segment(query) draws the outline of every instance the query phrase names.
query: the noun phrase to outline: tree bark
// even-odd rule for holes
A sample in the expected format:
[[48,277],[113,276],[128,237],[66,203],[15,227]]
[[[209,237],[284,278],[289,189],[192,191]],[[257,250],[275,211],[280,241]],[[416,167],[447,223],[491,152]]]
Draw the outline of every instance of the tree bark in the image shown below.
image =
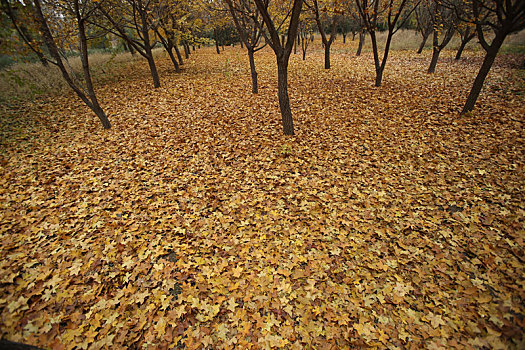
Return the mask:
[[392,36],[393,35],[392,30],[388,32],[387,38],[384,51],[382,61],[379,60],[379,54],[375,32],[371,31],[370,33],[372,44],[374,59],[376,73],[375,86],[380,87],[382,83],[383,74],[386,64],[389,52]]
[[151,74],[153,82],[155,88],[159,88],[160,86],[160,81],[158,73],[153,56],[151,48],[148,42],[145,46],[145,50],[147,57],[147,59]]
[[167,51],[174,66],[176,73],[180,73],[180,67],[178,62],[173,53],[173,44],[168,44],[167,48],[166,46],[166,51]]
[[347,34],[344,32],[342,33],[343,37],[343,44],[347,43],[346,42],[346,38]]
[[[92,85],[90,73],[85,78],[91,86],[91,91],[90,96],[87,96],[75,83],[69,74],[68,71],[64,65],[57,46],[42,11],[40,0],[34,0],[35,8],[35,14],[41,28],[44,41],[51,55],[55,60],[58,67],[63,77],[71,88],[84,103],[95,113],[102,123],[103,126],[106,130],[110,128],[109,120],[98,103]],[[77,21],[79,33],[79,38],[81,49],[82,61],[83,69],[89,69],[89,65],[87,57],[87,42],[85,34],[85,29],[83,21]],[[77,13],[77,18],[78,20],[78,1],[75,2]],[[94,100],[90,100],[91,97],[95,97]]]
[[86,91],[90,100],[92,104],[92,109],[99,119],[105,129],[109,129],[111,126],[109,120],[107,116],[101,108],[95,93],[92,81],[91,73],[90,73],[88,56],[87,39],[85,31],[85,24],[79,11],[78,4],[75,0],[75,13],[76,11],[79,32],[80,50],[81,55],[80,55],[86,87]]
[[441,49],[439,45],[438,36],[439,35],[437,31],[433,29],[433,53],[432,57],[427,73],[431,74],[435,72],[435,70],[438,60]]
[[185,58],[188,59],[189,59],[190,53],[189,45],[186,40],[185,42],[184,40],[183,45],[185,53]]
[[256,67],[255,68],[254,52],[253,47],[252,49],[248,49],[248,52],[250,67],[252,82],[252,93],[257,95],[258,91],[258,83]]
[[356,54],[356,56],[360,56],[361,54],[365,39],[365,35],[364,31],[360,31],[359,34],[359,39],[358,48]]
[[277,58],[278,74],[278,95],[282,119],[283,131],[285,135],[294,135],[294,129],[293,122],[290,105],[288,91],[288,71],[287,73],[288,65],[288,58]]
[[148,21],[147,13],[145,11],[141,11],[140,14],[142,25],[141,29],[144,43],[144,48],[146,56],[150,70],[154,86],[156,88],[160,87],[160,81],[157,69],[155,63],[152,51],[152,47],[150,39],[150,35],[149,30],[147,25]]
[[462,41],[457,51],[455,58],[455,60],[460,60],[463,52],[466,46],[467,42]]
[[461,113],[463,114],[472,111],[478,98],[487,76],[504,41],[507,35],[505,32],[501,32],[497,33],[486,53],[484,60],[480,69],[476,77],[466,102]]
[[458,60],[460,59],[465,48],[468,43],[469,42],[475,37],[475,33],[471,33],[473,34],[467,35],[463,38],[456,54],[455,59]]
[[178,47],[176,43],[174,45],[174,49],[175,51],[180,65],[183,65],[184,63],[182,56]]
[[423,39],[417,51],[418,54],[421,54],[423,50],[429,35],[430,34],[424,35],[423,33]]
[[217,29],[214,29],[214,37],[216,50],[217,54],[220,54],[220,49],[219,45]]
[[437,47],[433,47],[433,53],[432,57],[427,73],[431,74],[435,72],[435,68],[436,68],[439,56],[441,50]]
[[326,42],[324,50],[325,50],[324,57],[324,67],[325,69],[329,69],[331,68],[330,59],[330,52],[331,42]]

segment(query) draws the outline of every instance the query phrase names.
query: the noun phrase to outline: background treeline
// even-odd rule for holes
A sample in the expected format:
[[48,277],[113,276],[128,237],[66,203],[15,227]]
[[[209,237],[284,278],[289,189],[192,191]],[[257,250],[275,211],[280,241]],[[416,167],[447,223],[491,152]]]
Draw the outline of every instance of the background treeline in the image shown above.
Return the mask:
[[[516,0],[292,0],[0,0],[0,44],[2,79],[8,79],[31,90],[48,89],[30,82],[39,76],[29,71],[20,73],[5,68],[14,62],[25,61],[36,62],[54,72],[59,71],[63,80],[100,120],[104,128],[110,128],[110,122],[97,98],[93,81],[93,74],[114,79],[119,66],[126,63],[117,53],[127,52],[133,57],[141,57],[147,63],[153,87],[161,87],[162,79],[158,72],[156,60],[158,48],[162,48],[169,56],[175,72],[180,72],[186,59],[202,45],[214,45],[218,55],[227,46],[239,44],[246,50],[250,65],[253,94],[258,93],[257,70],[254,57],[259,50],[268,47],[275,53],[278,76],[278,94],[284,134],[294,135],[293,121],[288,94],[288,63],[292,52],[300,52],[304,60],[314,36],[321,39],[324,55],[323,68],[331,69],[331,47],[337,36],[346,40],[358,40],[356,55],[361,54],[366,38],[369,40],[374,60],[375,86],[381,86],[394,39],[406,30],[415,31],[419,37],[417,52],[421,53],[426,45],[433,49],[427,72],[435,72],[441,51],[455,41],[457,46],[456,59],[461,59],[466,46],[477,42],[485,55],[462,111],[466,114],[473,109],[488,74],[506,38],[525,28],[525,2]],[[94,64],[99,53],[111,53],[111,58],[102,64]]]

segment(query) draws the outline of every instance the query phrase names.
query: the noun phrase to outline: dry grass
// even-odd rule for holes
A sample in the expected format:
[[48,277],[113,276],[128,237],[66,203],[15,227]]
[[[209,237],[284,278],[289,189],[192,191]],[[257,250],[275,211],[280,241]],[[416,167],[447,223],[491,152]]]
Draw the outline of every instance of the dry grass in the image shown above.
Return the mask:
[[[401,30],[393,36],[391,47],[392,50],[416,50],[418,49],[422,39],[421,35],[412,30]],[[525,52],[525,30],[511,35],[506,39],[502,52]],[[459,35],[455,35],[445,50],[456,50],[459,48],[461,41]],[[475,38],[466,45],[466,50],[470,50],[477,51],[481,49],[476,38]],[[385,32],[377,33],[378,43],[381,49],[383,49],[386,41],[387,33]],[[363,49],[364,53],[372,50],[370,38],[367,34],[365,41]],[[425,45],[425,49],[431,49],[432,45],[432,39],[430,36]],[[356,36],[356,42],[359,37]]]
[[[58,68],[52,65],[46,68],[39,63],[18,63],[0,71],[0,103],[15,103],[34,99],[43,96],[63,94],[69,91],[69,87],[63,78]],[[111,81],[125,79],[127,74],[125,67],[133,61],[143,59],[138,55],[132,56],[128,53],[110,54],[112,53],[94,53],[89,56],[92,74],[96,84],[105,84]],[[82,79],[82,72],[80,57],[73,57],[68,60],[67,67],[71,69],[79,79]],[[162,52],[159,48],[155,53],[156,56],[161,56]]]

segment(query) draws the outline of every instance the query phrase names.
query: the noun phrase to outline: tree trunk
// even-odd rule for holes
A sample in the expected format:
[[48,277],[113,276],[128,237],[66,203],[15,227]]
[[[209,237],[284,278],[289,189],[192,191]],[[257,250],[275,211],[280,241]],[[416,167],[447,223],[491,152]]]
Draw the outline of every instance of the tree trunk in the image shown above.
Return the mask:
[[330,64],[330,50],[331,42],[326,42],[325,45],[324,52],[325,50],[324,57],[325,61],[324,68],[326,69],[330,69],[331,65]]
[[[36,18],[40,25],[44,41],[51,55],[55,60],[57,65],[60,70],[63,77],[71,88],[77,95],[100,119],[104,128],[109,129],[110,125],[108,118],[102,110],[96,98],[92,101],[90,99],[75,83],[72,79],[63,63],[60,53],[42,11],[40,0],[34,0]],[[76,4],[77,19],[82,58],[83,69],[89,69],[87,50],[87,42],[83,20],[79,21],[81,18],[78,9],[78,1]],[[88,74],[85,79],[91,81],[90,75]],[[91,87],[91,92],[94,97],[94,91]]]
[[429,35],[430,34],[425,35],[424,33],[423,35],[423,39],[417,51],[418,54],[421,54],[423,50]]
[[152,52],[151,48],[149,45],[149,43],[145,43],[145,49],[147,57],[147,59],[151,74],[153,82],[155,88],[159,88],[160,86],[160,81],[159,77],[155,63]]
[[17,343],[9,341],[5,339],[0,339],[0,349],[21,350],[41,350],[43,349],[37,347],[20,343]]
[[180,73],[180,67],[178,62],[173,53],[173,45],[168,45],[168,47],[166,47],[166,49],[174,66],[176,73]]
[[111,125],[107,116],[104,112],[100,106],[93,87],[91,74],[90,74],[88,54],[87,41],[85,30],[85,24],[83,19],[82,19],[77,6],[76,10],[77,14],[79,38],[80,44],[80,55],[86,87],[86,91],[89,98],[92,104],[91,108],[97,116],[105,129],[109,129]]
[[281,36],[281,45],[284,46],[285,40],[285,36],[283,33]]
[[190,53],[189,44],[185,41],[184,40],[183,45],[185,53],[185,58],[188,59],[189,59]]
[[36,53],[38,57],[39,60],[44,67],[48,67],[49,65],[48,61],[47,60],[43,54],[41,52],[37,51]]
[[306,50],[303,50],[303,54],[302,56],[303,62],[305,60],[306,56]]
[[294,54],[297,54],[297,37],[296,40],[294,42]]
[[220,50],[217,31],[218,30],[214,29],[214,37],[216,49],[217,54],[220,54]]
[[278,74],[278,95],[283,127],[283,131],[285,135],[294,135],[294,129],[293,122],[290,105],[288,93],[288,71],[287,73],[288,65],[288,58],[277,58]]
[[469,41],[470,42],[475,36],[475,34],[468,34],[470,35],[465,35],[465,36],[462,40],[455,57],[456,61],[460,59],[465,48]]
[[499,32],[493,40],[492,44],[490,45],[489,49],[486,53],[483,63],[474,82],[465,104],[461,113],[463,114],[472,111],[478,98],[482,88],[485,80],[504,41],[507,35],[508,34]]
[[462,56],[462,52],[463,52],[468,42],[462,41],[459,47],[455,57],[455,60],[460,60],[461,56]]
[[346,42],[346,38],[347,34],[344,32],[342,33],[343,37],[343,44],[347,43]]
[[248,52],[250,67],[252,82],[252,91],[253,95],[258,93],[258,88],[257,73],[255,65],[254,55],[254,51],[253,48],[248,50]]
[[93,111],[97,116],[101,122],[103,126],[104,129],[110,129],[111,127],[110,121],[109,120],[107,116],[102,109],[99,104],[98,101],[94,101]]
[[356,56],[360,56],[361,54],[362,49],[364,44],[365,39],[365,35],[364,31],[361,31],[359,34],[359,39],[358,48],[356,54]]
[[180,65],[183,65],[184,64],[182,56],[179,49],[178,48],[177,44],[174,44],[174,49],[175,51]]
[[385,68],[389,52],[393,31],[389,30],[384,50],[383,57],[381,61],[379,59],[379,54],[376,37],[376,33],[372,30],[370,33],[372,44],[376,73],[375,86],[380,87],[382,83],[384,68]]
[[438,61],[439,55],[441,50],[439,48],[435,47],[433,47],[433,53],[432,57],[427,73],[431,74],[435,72],[435,69]]
[[438,32],[435,30],[433,30],[433,53],[432,57],[427,73],[431,74],[435,72],[435,70],[438,60],[441,49],[440,50],[438,39]]

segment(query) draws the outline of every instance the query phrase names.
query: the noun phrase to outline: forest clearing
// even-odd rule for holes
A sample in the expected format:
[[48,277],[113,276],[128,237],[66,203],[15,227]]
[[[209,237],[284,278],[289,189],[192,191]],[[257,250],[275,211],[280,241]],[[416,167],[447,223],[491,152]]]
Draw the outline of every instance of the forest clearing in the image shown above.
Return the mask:
[[426,74],[432,51],[392,50],[381,87],[374,87],[374,63],[370,49],[355,57],[356,40],[338,41],[332,45],[332,67],[324,70],[321,42],[316,40],[303,62],[299,53],[291,55],[288,81],[295,136],[283,135],[277,95],[277,73],[274,54],[268,47],[255,54],[260,92],[252,95],[247,50],[228,46],[217,55],[213,46],[196,49],[177,74],[165,52],[157,55],[162,87],[154,89],[145,59],[128,59],[110,67],[112,79],[94,78],[98,98],[112,123],[105,131],[91,111],[71,92],[39,97],[32,102],[2,103],[0,175],[0,332],[1,338],[52,349],[147,348],[227,349],[240,348],[338,349],[342,348],[435,349],[517,349],[525,347],[524,183],[524,154],[525,78],[522,54],[501,54],[496,60],[473,112],[459,114],[483,58],[481,51],[470,49],[457,61],[453,51],[443,50],[435,74]]

